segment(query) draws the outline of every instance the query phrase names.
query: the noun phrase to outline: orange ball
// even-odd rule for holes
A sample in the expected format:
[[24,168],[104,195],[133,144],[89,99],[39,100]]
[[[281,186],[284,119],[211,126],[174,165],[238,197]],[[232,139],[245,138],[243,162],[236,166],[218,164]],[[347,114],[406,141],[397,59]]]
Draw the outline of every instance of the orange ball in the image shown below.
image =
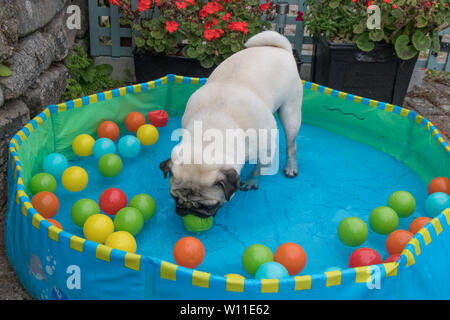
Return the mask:
[[400,254],[401,254],[404,249],[406,245],[411,239],[414,235],[410,232],[405,230],[394,230],[388,237],[386,241],[386,248],[389,254],[389,255]]
[[431,218],[427,217],[419,217],[412,221],[409,227],[409,231],[413,234],[415,234],[429,222],[431,221]]
[[173,251],[173,256],[177,264],[184,267],[193,269],[199,266],[203,260],[205,255],[205,250],[203,245],[200,240],[193,237],[188,236],[182,238],[176,242]]
[[57,197],[53,193],[46,191],[42,191],[32,196],[31,203],[36,210],[42,217],[47,218],[51,218],[57,214],[59,207],[59,201]]
[[146,123],[146,119],[145,116],[138,112],[131,112],[126,116],[125,121],[125,125],[128,130],[132,132],[136,132],[140,126],[144,125]]
[[428,186],[428,194],[431,194],[436,192],[440,192],[445,193],[450,196],[450,179],[445,177],[437,177],[430,182]]
[[50,218],[46,220],[58,228],[62,230],[63,230],[63,228],[61,224],[57,221],[53,219],[50,219]]
[[120,132],[119,128],[115,122],[111,121],[104,121],[98,126],[97,130],[97,134],[99,138],[107,138],[113,141],[115,141],[118,137]]
[[287,242],[279,246],[276,250],[274,256],[274,261],[279,263],[285,267],[290,275],[295,275],[301,272],[304,268],[306,264],[307,258],[306,254],[303,248],[299,245],[291,242]]

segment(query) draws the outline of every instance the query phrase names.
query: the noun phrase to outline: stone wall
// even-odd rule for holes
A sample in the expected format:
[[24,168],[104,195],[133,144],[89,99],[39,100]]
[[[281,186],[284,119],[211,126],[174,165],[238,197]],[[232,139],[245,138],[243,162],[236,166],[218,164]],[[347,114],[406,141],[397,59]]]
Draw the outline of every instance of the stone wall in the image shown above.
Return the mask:
[[[61,102],[69,72],[64,64],[64,60],[69,52],[79,40],[85,37],[87,31],[88,19],[87,9],[89,0],[0,0],[0,63],[8,66],[12,70],[12,75],[8,77],[0,77],[0,222],[5,210],[7,198],[7,176],[8,144],[10,139],[19,129],[48,105]],[[74,4],[79,6],[81,10],[81,30],[69,30],[66,23],[68,16],[67,7]]]

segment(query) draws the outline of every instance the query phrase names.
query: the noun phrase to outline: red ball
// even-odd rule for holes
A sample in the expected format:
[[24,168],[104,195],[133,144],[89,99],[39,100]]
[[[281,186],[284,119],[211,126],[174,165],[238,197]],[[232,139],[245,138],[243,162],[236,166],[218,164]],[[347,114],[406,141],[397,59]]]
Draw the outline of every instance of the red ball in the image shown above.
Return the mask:
[[63,228],[61,224],[56,220],[49,218],[50,219],[45,219],[49,222],[58,228],[62,230],[63,230]]
[[351,255],[349,261],[349,267],[352,268],[372,265],[379,264],[383,263],[382,262],[381,256],[374,250],[369,248],[359,248],[354,251]]
[[285,267],[290,275],[295,275],[301,272],[304,268],[306,264],[307,258],[306,254],[303,248],[299,245],[295,243],[288,242],[279,246],[275,252],[274,257],[274,261],[279,263]]
[[150,124],[151,124],[156,127],[163,127],[168,123],[169,117],[167,112],[163,110],[155,110],[157,111],[152,111],[148,113],[148,117]]
[[383,261],[385,262],[383,263],[395,262],[399,260],[401,256],[401,254],[394,254],[392,255],[391,255]]
[[118,137],[120,132],[119,128],[116,123],[115,123],[111,121],[104,121],[98,126],[97,130],[97,134],[99,138],[107,138],[113,141],[115,141]]
[[429,222],[431,221],[431,218],[427,217],[419,217],[412,221],[409,227],[409,232],[412,232],[410,233],[415,234]]
[[114,215],[121,209],[127,206],[127,198],[124,192],[119,189],[115,188],[109,188],[104,191],[100,196],[99,201],[99,206],[103,212],[109,215]]
[[131,112],[126,116],[125,121],[125,125],[128,130],[132,132],[137,132],[140,126],[146,124],[146,120],[144,116],[139,112]]
[[205,250],[203,245],[199,239],[193,237],[187,236],[177,241],[174,247],[173,251],[173,255],[175,262],[179,265],[184,267],[193,269],[199,266],[203,260],[205,255]]
[[59,209],[59,201],[56,195],[50,192],[46,191],[41,191],[34,195],[32,199],[31,198],[31,203],[36,210],[42,217],[46,218],[51,218],[56,215]]
[[428,194],[431,194],[437,192],[441,192],[450,195],[450,179],[445,177],[437,177],[430,182],[428,188]]

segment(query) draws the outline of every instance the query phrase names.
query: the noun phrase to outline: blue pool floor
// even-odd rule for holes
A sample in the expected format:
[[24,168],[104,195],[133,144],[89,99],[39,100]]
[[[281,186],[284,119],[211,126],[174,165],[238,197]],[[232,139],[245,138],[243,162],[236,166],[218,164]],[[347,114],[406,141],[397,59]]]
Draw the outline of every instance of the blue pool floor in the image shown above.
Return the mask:
[[[356,216],[368,223],[369,214],[375,207],[386,205],[390,194],[399,190],[409,191],[415,198],[417,205],[416,212],[408,218],[400,219],[399,228],[407,230],[410,222],[416,217],[425,215],[424,204],[427,193],[426,186],[412,170],[389,155],[365,145],[313,126],[303,123],[297,139],[298,145],[299,173],[295,179],[286,178],[282,172],[285,161],[285,151],[284,134],[280,135],[280,172],[275,175],[261,177],[259,191],[238,191],[234,198],[219,211],[214,220],[214,227],[206,232],[194,235],[184,229],[181,217],[175,214],[173,201],[169,192],[169,182],[159,169],[159,163],[169,158],[171,150],[176,143],[170,140],[171,132],[180,126],[181,118],[172,118],[166,127],[159,128],[160,137],[156,145],[144,147],[136,159],[123,159],[123,171],[116,178],[105,178],[100,175],[97,168],[97,162],[93,156],[71,160],[69,165],[76,165],[85,168],[89,175],[89,183],[86,189],[77,193],[71,193],[65,190],[59,180],[57,192],[61,206],[59,212],[54,218],[61,223],[65,231],[83,237],[82,229],[71,222],[70,211],[73,204],[81,198],[90,198],[97,201],[102,191],[111,187],[121,188],[130,200],[135,194],[146,193],[152,196],[157,204],[157,211],[154,217],[145,223],[144,228],[136,237],[138,247],[137,253],[173,262],[172,249],[177,240],[184,236],[194,236],[201,240],[205,248],[205,259],[197,269],[219,275],[237,273],[248,277],[241,264],[241,255],[248,246],[258,243],[266,245],[274,252],[279,245],[285,242],[295,242],[303,247],[307,255],[307,264],[301,275],[323,272],[329,267],[347,268],[349,255],[356,249],[342,245],[337,236],[337,228],[340,221],[348,216]],[[378,251],[384,260],[388,255],[385,248],[385,236],[376,234],[369,229],[369,237],[361,247],[369,247]],[[252,168],[247,165],[243,171],[243,178]]]

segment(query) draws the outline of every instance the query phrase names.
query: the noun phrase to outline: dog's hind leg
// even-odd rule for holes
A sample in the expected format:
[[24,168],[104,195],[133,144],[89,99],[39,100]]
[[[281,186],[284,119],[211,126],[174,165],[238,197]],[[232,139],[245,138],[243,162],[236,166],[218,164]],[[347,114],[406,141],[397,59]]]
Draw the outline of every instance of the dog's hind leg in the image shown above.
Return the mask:
[[[294,177],[298,175],[297,152],[297,145],[296,140],[301,124],[301,115],[302,93],[303,93],[301,89],[294,98],[287,102],[278,109],[278,115],[285,134],[286,140],[286,164],[284,168],[284,172],[287,177]],[[299,85],[301,86],[301,82]]]

